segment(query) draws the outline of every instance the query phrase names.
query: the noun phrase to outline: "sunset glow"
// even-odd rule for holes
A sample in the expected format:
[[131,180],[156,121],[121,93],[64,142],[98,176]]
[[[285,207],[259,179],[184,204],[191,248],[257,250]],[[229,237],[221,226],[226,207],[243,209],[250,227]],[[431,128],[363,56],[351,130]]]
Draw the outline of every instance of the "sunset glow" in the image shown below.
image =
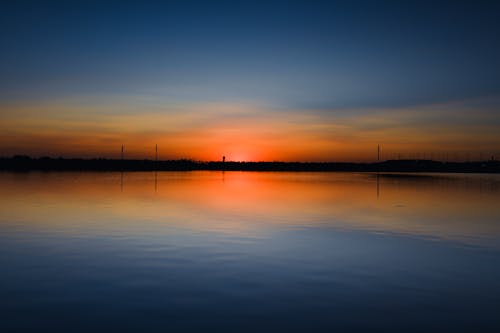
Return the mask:
[[118,158],[123,144],[127,158],[153,158],[156,143],[161,159],[219,160],[224,156],[230,161],[374,161],[377,147],[382,146],[382,159],[423,158],[445,160],[487,159],[499,154],[500,130],[500,51],[492,25],[496,18],[494,11],[481,10],[480,20],[475,21],[476,7],[436,6],[429,12],[398,5],[390,9],[353,6],[339,3],[310,6],[305,3],[291,3],[285,11],[277,4],[261,7],[250,3],[227,6],[190,5],[168,2],[164,4],[121,4],[118,11],[106,5],[90,4],[85,9],[64,5],[26,7],[13,5],[2,8],[1,19],[5,26],[0,57],[0,157],[20,155],[60,157]]
[[[130,158],[154,158],[154,146],[158,143],[160,158],[167,159],[219,160],[224,156],[231,161],[360,161],[370,161],[376,157],[376,145],[383,144],[383,157],[389,159],[417,156],[440,159],[461,159],[470,158],[479,159],[481,155],[488,156],[497,152],[500,135],[493,115],[483,112],[480,121],[475,121],[481,110],[459,105],[436,105],[420,108],[371,110],[369,114],[341,115],[326,112],[295,110],[279,110],[263,107],[239,104],[200,104],[153,106],[146,104],[140,107],[105,105],[82,106],[77,103],[66,102],[59,104],[42,104],[26,106],[8,105],[3,107],[4,114],[2,122],[0,148],[5,155],[24,154],[33,156],[94,157],[116,158],[120,156],[121,144],[125,146],[126,156]],[[450,122],[434,123],[435,119],[453,118],[459,114],[463,117],[460,123]]]
[[234,332],[238,333],[427,332],[500,332],[500,71],[500,1],[290,0],[2,0],[0,11],[0,333],[72,332],[77,333]]

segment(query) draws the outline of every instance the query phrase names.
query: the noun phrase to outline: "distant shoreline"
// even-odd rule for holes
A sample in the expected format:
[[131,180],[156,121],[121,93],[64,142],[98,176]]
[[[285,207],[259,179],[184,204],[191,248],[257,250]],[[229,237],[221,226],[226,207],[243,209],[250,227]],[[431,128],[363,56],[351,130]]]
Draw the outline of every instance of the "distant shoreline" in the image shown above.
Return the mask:
[[5,171],[187,171],[202,170],[225,171],[330,171],[377,172],[441,172],[464,173],[500,173],[500,161],[493,160],[485,161],[457,162],[445,162],[430,160],[390,160],[372,163],[350,162],[232,162],[180,160],[159,160],[161,161],[130,159],[88,159],[74,158],[70,159],[62,158],[31,158],[27,156],[16,156],[9,158],[0,158],[0,170]]

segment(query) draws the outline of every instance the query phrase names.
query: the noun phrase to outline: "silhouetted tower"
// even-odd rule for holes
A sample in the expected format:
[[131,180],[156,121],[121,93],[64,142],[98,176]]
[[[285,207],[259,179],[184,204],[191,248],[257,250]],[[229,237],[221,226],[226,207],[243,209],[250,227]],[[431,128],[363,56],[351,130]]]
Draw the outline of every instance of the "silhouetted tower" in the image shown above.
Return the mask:
[[124,158],[124,146],[122,143],[121,150],[121,160],[125,159]]
[[158,146],[156,143],[155,148],[155,161],[158,162]]
[[377,150],[377,161],[380,161],[380,145],[378,145]]
[[224,164],[225,160],[225,156],[222,157],[222,161]]

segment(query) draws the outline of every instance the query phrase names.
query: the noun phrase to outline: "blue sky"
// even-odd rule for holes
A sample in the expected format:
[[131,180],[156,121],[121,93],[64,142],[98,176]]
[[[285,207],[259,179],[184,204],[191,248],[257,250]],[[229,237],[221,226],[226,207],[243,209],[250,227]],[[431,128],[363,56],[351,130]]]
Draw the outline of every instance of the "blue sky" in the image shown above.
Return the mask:
[[499,4],[484,2],[395,2],[244,2],[203,2],[187,1],[150,3],[136,2],[62,2],[37,1],[33,2],[13,2],[2,7],[2,51],[0,55],[2,98],[8,100],[85,94],[152,95],[174,100],[258,100],[281,106],[307,108],[364,107],[424,104],[496,94],[500,88]]

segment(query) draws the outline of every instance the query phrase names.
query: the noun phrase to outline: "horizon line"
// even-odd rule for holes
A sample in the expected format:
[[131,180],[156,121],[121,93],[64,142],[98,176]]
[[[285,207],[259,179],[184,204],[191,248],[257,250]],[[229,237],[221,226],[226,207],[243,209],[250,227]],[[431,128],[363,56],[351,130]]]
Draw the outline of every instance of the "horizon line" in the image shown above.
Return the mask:
[[278,163],[301,163],[318,164],[329,163],[374,164],[396,161],[421,161],[445,163],[472,163],[497,161],[495,155],[492,154],[489,159],[472,159],[459,161],[455,159],[451,159],[447,160],[430,158],[422,158],[418,157],[412,158],[384,159],[369,161],[317,161],[306,161],[262,160],[227,160],[224,155],[222,160],[204,160],[188,158],[161,159],[157,158],[153,159],[149,158],[130,158],[96,157],[66,157],[60,156],[56,157],[48,156],[33,157],[29,155],[19,154],[9,156],[0,156],[0,159],[8,159],[12,160],[16,159],[20,160],[24,159],[37,160],[78,160],[91,161],[95,160],[118,161],[138,161],[161,162],[172,162],[179,161],[197,163]]

